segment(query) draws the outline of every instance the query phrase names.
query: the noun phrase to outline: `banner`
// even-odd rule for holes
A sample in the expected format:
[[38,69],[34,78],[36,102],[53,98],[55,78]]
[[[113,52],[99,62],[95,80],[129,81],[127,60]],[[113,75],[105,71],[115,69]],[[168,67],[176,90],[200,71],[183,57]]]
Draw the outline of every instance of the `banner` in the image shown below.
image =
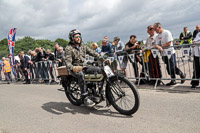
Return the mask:
[[15,36],[17,28],[12,28],[8,34],[8,42],[9,50],[11,58],[11,66],[13,66],[14,62],[14,52],[15,40]]

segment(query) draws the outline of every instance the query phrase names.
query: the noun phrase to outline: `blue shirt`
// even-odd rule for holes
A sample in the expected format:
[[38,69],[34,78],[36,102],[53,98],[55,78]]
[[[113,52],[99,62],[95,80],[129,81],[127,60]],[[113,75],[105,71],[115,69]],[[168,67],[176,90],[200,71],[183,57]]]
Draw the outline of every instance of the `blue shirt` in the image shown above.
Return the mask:
[[101,50],[98,46],[98,49],[97,47],[95,51],[99,54],[101,53]]
[[102,44],[102,48],[101,52],[107,53],[111,53],[111,46],[112,44],[111,43],[107,43],[106,46],[103,46]]

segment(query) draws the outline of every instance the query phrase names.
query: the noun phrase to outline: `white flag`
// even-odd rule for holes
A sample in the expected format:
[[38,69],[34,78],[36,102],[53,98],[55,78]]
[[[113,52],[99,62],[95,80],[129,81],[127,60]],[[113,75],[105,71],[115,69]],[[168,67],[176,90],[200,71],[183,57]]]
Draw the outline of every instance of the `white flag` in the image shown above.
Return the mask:
[[118,56],[119,63],[122,64],[124,56]]
[[45,66],[46,68],[47,66],[47,61],[44,62]]
[[86,55],[86,62],[90,61],[89,60],[89,55]]
[[164,49],[164,50],[166,53],[168,57],[168,59],[170,59],[172,54],[172,49]]
[[50,68],[52,65],[52,61],[49,61]]
[[36,61],[35,66],[36,64],[36,68],[38,68],[38,63]]
[[151,51],[153,55],[154,58],[156,58],[158,54],[158,49],[151,49]]
[[42,67],[42,61],[39,62]]
[[189,54],[190,48],[182,48],[183,56],[189,56]]
[[133,54],[129,54],[129,56],[132,62],[134,63],[135,61],[135,55]]
[[114,57],[108,57],[108,58],[112,63],[114,61]]
[[143,55],[142,50],[138,51],[140,52],[139,56],[142,56]]

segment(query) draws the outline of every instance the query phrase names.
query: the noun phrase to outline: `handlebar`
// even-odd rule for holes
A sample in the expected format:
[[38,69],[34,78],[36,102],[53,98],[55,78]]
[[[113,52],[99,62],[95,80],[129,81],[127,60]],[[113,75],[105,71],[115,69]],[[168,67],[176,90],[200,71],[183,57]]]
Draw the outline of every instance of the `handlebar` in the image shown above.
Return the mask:
[[98,65],[98,61],[94,61],[92,62],[88,61],[87,64],[87,65],[91,65],[94,66]]
[[120,54],[127,55],[129,53],[126,51],[118,51],[120,52],[116,52],[116,54]]

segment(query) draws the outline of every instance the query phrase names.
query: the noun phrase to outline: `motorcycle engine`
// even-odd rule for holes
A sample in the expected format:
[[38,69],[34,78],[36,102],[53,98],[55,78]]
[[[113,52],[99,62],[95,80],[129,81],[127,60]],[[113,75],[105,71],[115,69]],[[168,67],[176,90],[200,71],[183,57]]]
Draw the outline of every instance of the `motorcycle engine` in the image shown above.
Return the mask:
[[86,82],[90,81],[93,82],[99,82],[103,80],[104,76],[102,73],[102,71],[100,67],[94,66],[90,66],[84,69],[85,79]]

